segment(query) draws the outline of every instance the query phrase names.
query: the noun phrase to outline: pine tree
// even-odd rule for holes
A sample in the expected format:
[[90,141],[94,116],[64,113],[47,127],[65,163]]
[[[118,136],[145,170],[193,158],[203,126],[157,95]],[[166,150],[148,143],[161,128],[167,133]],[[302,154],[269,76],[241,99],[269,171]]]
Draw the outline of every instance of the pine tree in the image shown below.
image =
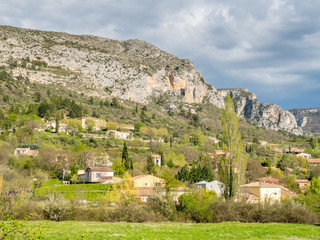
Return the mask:
[[220,159],[219,164],[219,169],[218,171],[220,180],[224,183],[225,188],[224,193],[226,199],[231,199],[238,195],[240,185],[244,183],[245,177],[245,173],[247,162],[245,155],[240,133],[238,127],[238,122],[237,117],[235,111],[233,102],[230,96],[225,97],[225,106],[221,112],[221,120],[223,132],[223,140],[224,138],[223,148],[228,154]]
[[124,164],[126,170],[131,169],[133,169],[133,163],[131,158],[129,158],[127,145],[125,141],[124,144],[122,152],[122,164]]

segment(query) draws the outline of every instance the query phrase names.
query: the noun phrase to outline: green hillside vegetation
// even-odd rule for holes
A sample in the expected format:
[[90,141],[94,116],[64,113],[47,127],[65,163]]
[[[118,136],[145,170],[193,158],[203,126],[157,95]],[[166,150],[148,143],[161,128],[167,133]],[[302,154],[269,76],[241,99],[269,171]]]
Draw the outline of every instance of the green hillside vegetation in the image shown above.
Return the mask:
[[[242,156],[248,163],[241,176],[241,183],[248,183],[266,176],[276,177],[286,188],[296,193],[297,197],[274,206],[227,201],[213,193],[209,193],[194,189],[194,183],[201,181],[223,180],[216,170],[221,160],[211,156],[214,150],[227,150],[228,142],[220,120],[221,110],[204,100],[203,104],[187,104],[180,101],[179,97],[165,94],[154,98],[146,105],[125,101],[110,97],[100,98],[68,91],[61,86],[33,83],[28,79],[13,77],[12,70],[18,65],[33,69],[46,68],[51,71],[58,71],[62,76],[70,72],[40,62],[24,59],[17,61],[12,59],[6,67],[1,67],[0,76],[0,129],[0,174],[1,178],[0,219],[5,219],[10,216],[16,219],[28,218],[34,220],[126,221],[131,222],[156,221],[216,222],[227,221],[258,222],[285,222],[314,224],[319,222],[320,167],[308,164],[306,160],[291,153],[282,153],[282,149],[302,148],[314,158],[320,158],[320,151],[317,137],[299,137],[283,132],[277,132],[257,127],[242,119],[238,123],[240,131],[239,138],[243,143]],[[78,170],[83,170],[108,154],[115,177],[126,179],[136,175],[152,174],[165,180],[165,190],[169,193],[165,198],[162,194],[155,195],[148,204],[140,204],[134,196],[123,196],[119,191],[129,189],[125,184],[84,184],[78,177]],[[95,125],[93,121],[83,130],[81,122],[81,117],[96,117],[107,123],[101,130],[94,130]],[[133,140],[123,140],[105,135],[107,130],[116,130],[131,131]],[[169,195],[175,187],[187,187],[191,190],[180,197],[178,203]],[[57,124],[66,124],[69,133],[55,131],[49,127],[45,129],[44,124],[50,120]],[[28,147],[32,150],[36,150],[38,154],[32,157],[26,155],[16,156],[13,151],[19,147]],[[296,179],[309,179],[311,183],[305,194],[299,189]],[[154,166],[150,160],[150,154],[162,155],[162,166]],[[126,129],[126,125],[133,125],[135,130]],[[268,141],[268,146],[262,146],[260,141]],[[63,185],[61,181],[69,181],[71,185]],[[220,143],[211,143],[216,138]],[[128,151],[123,151],[126,144]],[[225,169],[231,164],[227,163]]]

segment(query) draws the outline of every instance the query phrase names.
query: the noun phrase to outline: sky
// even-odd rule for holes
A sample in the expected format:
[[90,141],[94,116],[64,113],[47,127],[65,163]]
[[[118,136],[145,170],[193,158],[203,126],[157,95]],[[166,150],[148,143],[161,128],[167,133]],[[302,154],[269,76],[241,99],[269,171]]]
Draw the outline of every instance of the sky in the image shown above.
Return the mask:
[[99,36],[118,40],[135,39],[143,40],[153,44],[163,50],[184,59],[190,59],[194,64],[196,71],[201,72],[207,82],[218,88],[246,88],[251,92],[255,92],[259,102],[275,103],[285,109],[316,107],[320,107],[320,0],[158,0],[45,0],[0,0],[0,24],[33,29]]

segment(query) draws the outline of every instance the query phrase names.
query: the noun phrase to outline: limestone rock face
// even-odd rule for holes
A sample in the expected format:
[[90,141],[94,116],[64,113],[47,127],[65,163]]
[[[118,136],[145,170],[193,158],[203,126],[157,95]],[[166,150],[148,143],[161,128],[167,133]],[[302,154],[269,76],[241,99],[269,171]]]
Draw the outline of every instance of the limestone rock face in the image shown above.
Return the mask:
[[[217,89],[206,82],[200,73],[196,72],[190,60],[180,59],[146,42],[138,40],[117,41],[100,37],[72,35],[64,33],[37,31],[4,26],[0,26],[0,49],[1,53],[0,64],[9,68],[11,62],[16,61],[17,66],[12,69],[13,76],[27,77],[32,82],[46,84],[52,84],[57,87],[62,87],[71,91],[91,96],[98,96],[102,98],[116,97],[120,99],[144,103],[148,103],[151,98],[166,94],[174,96],[186,103],[201,103],[206,100],[219,107],[223,107],[225,96],[229,95],[233,98],[238,116],[246,117],[260,126],[277,130],[283,130],[299,134],[303,131],[297,126],[294,116],[289,112],[283,110],[276,105],[259,103],[254,93],[250,93],[247,89]],[[33,61],[38,61],[46,63],[46,67],[34,67]]]
[[320,133],[320,108],[307,108],[305,109],[295,109],[289,110],[295,117],[297,120],[298,126],[300,126],[303,130],[318,134]]

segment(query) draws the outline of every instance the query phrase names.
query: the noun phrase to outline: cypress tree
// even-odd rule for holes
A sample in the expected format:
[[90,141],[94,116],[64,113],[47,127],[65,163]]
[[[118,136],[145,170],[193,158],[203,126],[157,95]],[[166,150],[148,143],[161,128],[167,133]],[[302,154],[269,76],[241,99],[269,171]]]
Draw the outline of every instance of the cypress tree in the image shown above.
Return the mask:
[[163,151],[161,151],[161,166],[164,166],[165,164],[165,160]]
[[57,114],[56,119],[56,133],[59,133],[59,114]]

